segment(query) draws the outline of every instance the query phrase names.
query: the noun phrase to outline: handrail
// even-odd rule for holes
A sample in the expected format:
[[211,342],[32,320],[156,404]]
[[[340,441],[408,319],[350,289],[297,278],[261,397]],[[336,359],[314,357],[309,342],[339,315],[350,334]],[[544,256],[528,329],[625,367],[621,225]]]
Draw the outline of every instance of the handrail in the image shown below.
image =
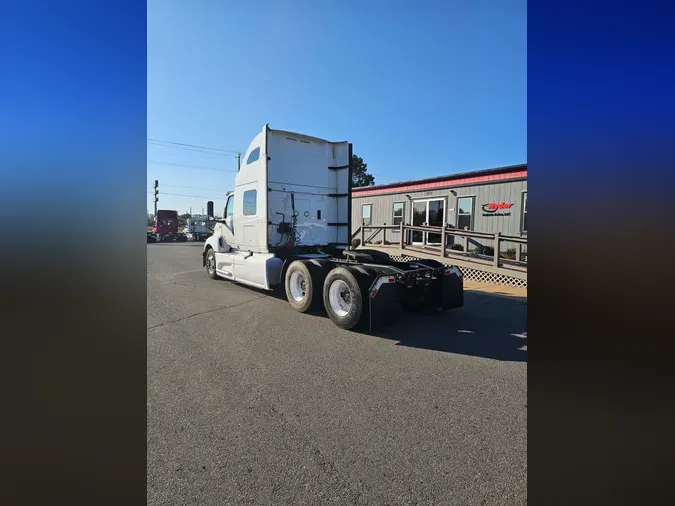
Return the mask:
[[[472,238],[494,239],[494,233],[470,231],[446,227],[445,230],[446,235],[464,236]],[[403,225],[403,231],[414,231],[436,233],[441,234],[444,227]],[[397,225],[388,226],[384,225],[364,225],[357,230],[357,233],[362,228],[365,230],[399,230],[401,227]],[[523,244],[527,244],[527,239],[519,236],[504,235],[500,234],[501,240],[508,242],[518,242]]]
[[[368,225],[362,224],[357,231],[361,236],[361,245],[363,246],[379,233],[388,230],[400,230],[399,247],[402,251],[408,247],[413,250],[416,246],[409,244],[409,231],[433,233],[440,235],[442,247],[438,247],[438,255],[445,259],[448,255],[447,236],[450,235],[464,238],[464,251],[451,250],[452,253],[468,257],[468,239],[485,239],[493,241],[493,264],[494,268],[500,268],[504,260],[526,266],[526,262],[522,262],[522,245],[527,245],[527,237],[503,235],[499,232],[493,234],[489,233],[455,229],[448,226],[415,226],[402,223],[398,225]],[[502,242],[517,243],[515,259],[503,259],[500,247]],[[375,230],[366,241],[365,230]],[[489,259],[488,255],[481,255],[485,259]],[[428,253],[430,253],[437,248],[432,248]]]
[[378,226],[370,225],[366,225],[362,228],[369,229],[380,229],[393,230],[397,230],[401,229],[399,225],[392,225],[388,226],[386,225]]

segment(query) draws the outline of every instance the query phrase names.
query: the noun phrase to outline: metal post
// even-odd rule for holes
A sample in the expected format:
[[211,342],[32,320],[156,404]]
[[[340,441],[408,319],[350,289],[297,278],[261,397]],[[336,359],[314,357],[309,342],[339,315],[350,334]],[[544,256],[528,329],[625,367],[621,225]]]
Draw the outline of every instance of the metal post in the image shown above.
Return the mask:
[[402,219],[401,221],[399,230],[400,236],[400,249],[403,250],[404,248],[405,239],[404,236],[405,231],[404,230],[404,225]]
[[362,218],[361,235],[361,246],[365,246],[365,222]]
[[516,261],[519,262],[521,261],[522,249],[522,243],[517,243],[516,252]]
[[494,264],[493,262],[494,267],[499,267],[499,263],[500,241],[500,233],[499,231],[495,233],[494,244]]
[[442,258],[446,258],[446,228],[445,224],[443,224],[441,234],[441,254]]
[[155,180],[154,185],[154,216],[158,215],[157,214],[157,210],[158,194],[159,193],[158,186],[158,180]]
[[464,252],[468,254],[468,236],[463,236],[462,240],[463,242]]

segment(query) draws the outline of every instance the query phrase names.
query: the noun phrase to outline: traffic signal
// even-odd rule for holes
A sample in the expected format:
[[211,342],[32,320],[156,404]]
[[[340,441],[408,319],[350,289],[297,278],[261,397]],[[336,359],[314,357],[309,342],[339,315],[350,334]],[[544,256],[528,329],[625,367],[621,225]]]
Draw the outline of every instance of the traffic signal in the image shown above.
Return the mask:
[[158,202],[159,201],[158,192],[159,194],[158,187],[158,180],[155,180],[154,185],[154,202]]

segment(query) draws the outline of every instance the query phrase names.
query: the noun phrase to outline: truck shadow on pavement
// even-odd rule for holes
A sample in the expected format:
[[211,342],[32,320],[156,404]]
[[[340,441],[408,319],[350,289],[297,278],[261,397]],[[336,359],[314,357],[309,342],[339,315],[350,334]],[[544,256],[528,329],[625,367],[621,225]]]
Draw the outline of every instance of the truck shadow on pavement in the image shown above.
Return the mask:
[[527,299],[522,297],[509,297],[474,291],[465,291],[464,307],[443,312],[437,311],[421,311],[414,313],[406,312],[389,325],[375,331],[370,335],[398,341],[397,345],[401,346],[445,352],[513,362],[527,362]]
[[[477,291],[466,290],[464,304],[462,308],[445,311],[427,311],[407,312],[403,310],[392,312],[392,318],[387,325],[370,332],[365,328],[354,328],[352,332],[375,337],[397,341],[399,346],[459,354],[512,362],[527,362],[527,297],[498,295]],[[285,293],[280,290],[265,294],[286,302]],[[312,315],[327,318],[326,310],[310,311]]]

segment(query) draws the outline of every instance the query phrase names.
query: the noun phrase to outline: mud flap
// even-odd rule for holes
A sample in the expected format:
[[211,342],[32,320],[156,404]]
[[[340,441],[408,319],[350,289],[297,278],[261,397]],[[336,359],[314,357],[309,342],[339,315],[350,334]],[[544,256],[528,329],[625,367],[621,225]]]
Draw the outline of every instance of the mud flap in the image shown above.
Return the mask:
[[393,322],[393,317],[399,313],[398,306],[397,297],[400,286],[395,283],[383,283],[375,290],[371,290],[368,295],[369,307],[369,330],[372,332],[385,326]]
[[460,272],[456,268],[452,268],[445,271],[445,274],[442,278],[442,309],[445,310],[462,307],[464,303],[463,283],[463,279]]

